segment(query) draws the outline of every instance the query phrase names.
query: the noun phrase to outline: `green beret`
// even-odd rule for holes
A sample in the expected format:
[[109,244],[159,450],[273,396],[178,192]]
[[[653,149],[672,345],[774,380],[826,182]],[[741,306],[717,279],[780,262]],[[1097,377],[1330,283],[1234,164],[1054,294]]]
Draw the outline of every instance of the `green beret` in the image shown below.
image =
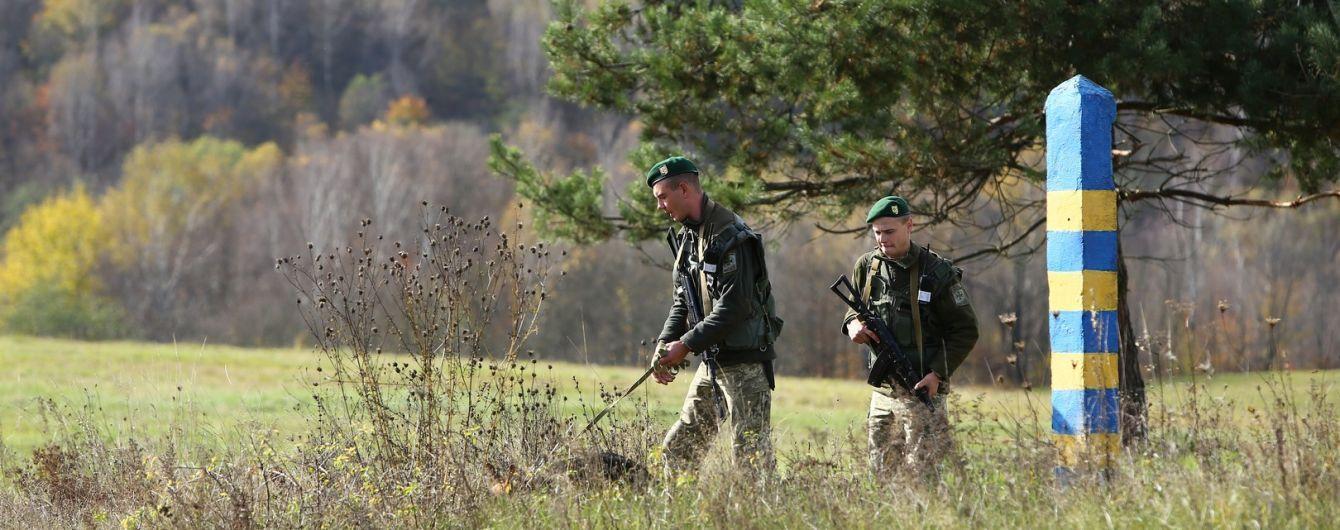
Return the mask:
[[872,223],[875,219],[883,217],[891,217],[898,218],[910,215],[910,209],[906,200],[898,196],[886,196],[875,203],[868,213],[866,220],[867,224]]
[[688,173],[699,174],[699,170],[694,163],[686,158],[679,156],[672,156],[652,166],[646,173],[647,184],[650,188],[657,182],[675,176]]

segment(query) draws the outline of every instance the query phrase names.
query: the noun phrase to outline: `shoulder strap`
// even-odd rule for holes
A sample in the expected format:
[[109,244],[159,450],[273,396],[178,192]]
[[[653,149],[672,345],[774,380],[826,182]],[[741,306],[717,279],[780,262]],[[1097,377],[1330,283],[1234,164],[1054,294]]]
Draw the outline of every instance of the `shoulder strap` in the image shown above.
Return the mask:
[[880,260],[872,256],[868,269],[868,274],[865,282],[863,286],[862,301],[864,304],[869,305],[871,296],[871,287],[873,280],[877,275],[881,262]]
[[909,281],[910,285],[909,292],[910,296],[913,328],[918,351],[918,357],[924,356],[924,346],[920,315],[919,297],[920,277],[919,273],[921,259],[916,259],[911,268]]
[[706,224],[705,222],[699,225],[698,238],[698,275],[700,298],[704,305],[703,312],[704,319],[712,312],[712,302],[705,278],[705,262],[706,248],[704,228]]
[[682,256],[684,248],[684,242],[682,237],[678,245],[676,245],[676,253],[672,267],[672,277],[677,279],[678,275],[678,270]]

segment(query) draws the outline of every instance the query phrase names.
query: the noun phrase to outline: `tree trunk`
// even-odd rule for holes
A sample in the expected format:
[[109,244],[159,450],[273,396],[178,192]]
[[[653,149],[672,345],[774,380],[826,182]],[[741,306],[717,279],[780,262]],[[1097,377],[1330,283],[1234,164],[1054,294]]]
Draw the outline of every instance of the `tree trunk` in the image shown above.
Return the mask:
[[1117,254],[1118,276],[1117,280],[1118,296],[1118,323],[1120,336],[1119,355],[1119,390],[1121,414],[1120,420],[1123,446],[1128,446],[1145,440],[1147,432],[1147,407],[1145,383],[1142,376],[1136,337],[1128,303],[1129,279],[1121,244],[1118,237]]

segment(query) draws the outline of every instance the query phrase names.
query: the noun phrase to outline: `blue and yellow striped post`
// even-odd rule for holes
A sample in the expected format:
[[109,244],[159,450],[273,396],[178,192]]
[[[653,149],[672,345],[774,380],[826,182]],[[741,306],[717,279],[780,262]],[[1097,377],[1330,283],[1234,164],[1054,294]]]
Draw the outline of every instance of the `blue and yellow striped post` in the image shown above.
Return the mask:
[[1052,426],[1059,450],[1060,468],[1065,469],[1086,465],[1110,468],[1119,447],[1117,276],[1117,204],[1111,164],[1112,126],[1117,111],[1112,93],[1082,76],[1076,76],[1053,89],[1046,100],[1047,226],[1047,253],[1052,382]]

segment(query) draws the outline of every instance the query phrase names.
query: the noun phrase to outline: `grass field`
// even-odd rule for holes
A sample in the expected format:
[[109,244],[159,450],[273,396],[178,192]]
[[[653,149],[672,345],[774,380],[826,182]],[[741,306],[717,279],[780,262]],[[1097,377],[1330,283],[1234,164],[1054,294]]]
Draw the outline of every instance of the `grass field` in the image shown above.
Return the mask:
[[[23,454],[42,443],[54,426],[44,422],[39,399],[49,399],[62,406],[79,408],[91,404],[113,430],[152,436],[162,434],[165,424],[185,421],[208,432],[225,434],[245,422],[278,427],[281,432],[300,429],[311,404],[309,385],[320,378],[314,370],[323,360],[314,352],[291,349],[253,349],[203,344],[160,344],[129,342],[91,343],[53,339],[0,336],[0,435],[9,449]],[[858,381],[781,376],[774,397],[774,433],[783,448],[818,435],[831,435],[862,427],[869,396],[868,386]],[[1225,374],[1201,379],[1211,399],[1232,403],[1235,420],[1249,421],[1248,407],[1263,408],[1271,397],[1269,385],[1283,382],[1290,393],[1303,393],[1314,383],[1333,389],[1340,386],[1340,372],[1299,371],[1273,377],[1262,374]],[[978,402],[983,418],[1009,417],[1028,422],[1050,422],[1050,403],[1046,387],[1025,390],[977,386],[956,387],[958,403]],[[595,401],[599,387],[623,387],[642,373],[634,368],[542,362],[539,366],[572,398],[582,397],[589,408]],[[667,386],[646,382],[633,396],[645,399],[653,417],[669,425],[677,413],[687,387],[687,375]],[[1174,383],[1149,387],[1150,402],[1174,407],[1186,398],[1187,384],[1181,378]],[[622,413],[639,405],[636,398],[620,403]],[[580,382],[581,396],[574,389],[573,378]]]
[[[361,526],[634,527],[876,527],[898,521],[923,527],[1018,527],[1048,520],[1065,527],[1333,527],[1340,483],[1340,423],[1333,409],[1340,371],[1220,375],[1150,385],[1150,442],[1124,455],[1110,479],[1057,488],[1046,435],[1051,415],[1048,390],[957,386],[950,408],[963,457],[937,481],[884,483],[865,474],[863,448],[868,388],[861,382],[783,376],[774,395],[773,421],[781,480],[767,484],[740,482],[724,464],[722,442],[699,478],[655,481],[645,488],[560,485],[498,496],[488,494],[487,461],[455,461],[470,473],[381,464],[347,445],[316,446],[300,434],[313,431],[315,411],[311,385],[323,379],[321,355],[295,349],[250,349],[198,344],[92,343],[22,337],[0,337],[0,464],[0,520],[27,527]],[[627,385],[641,370],[540,361],[533,365],[568,398],[560,413],[590,416],[599,405],[599,389]],[[651,424],[621,447],[653,446],[676,415],[688,383],[685,376],[667,387],[648,383],[618,410],[627,426],[645,409]],[[474,458],[486,460],[517,449],[498,436]],[[652,462],[655,454],[631,455]]]

